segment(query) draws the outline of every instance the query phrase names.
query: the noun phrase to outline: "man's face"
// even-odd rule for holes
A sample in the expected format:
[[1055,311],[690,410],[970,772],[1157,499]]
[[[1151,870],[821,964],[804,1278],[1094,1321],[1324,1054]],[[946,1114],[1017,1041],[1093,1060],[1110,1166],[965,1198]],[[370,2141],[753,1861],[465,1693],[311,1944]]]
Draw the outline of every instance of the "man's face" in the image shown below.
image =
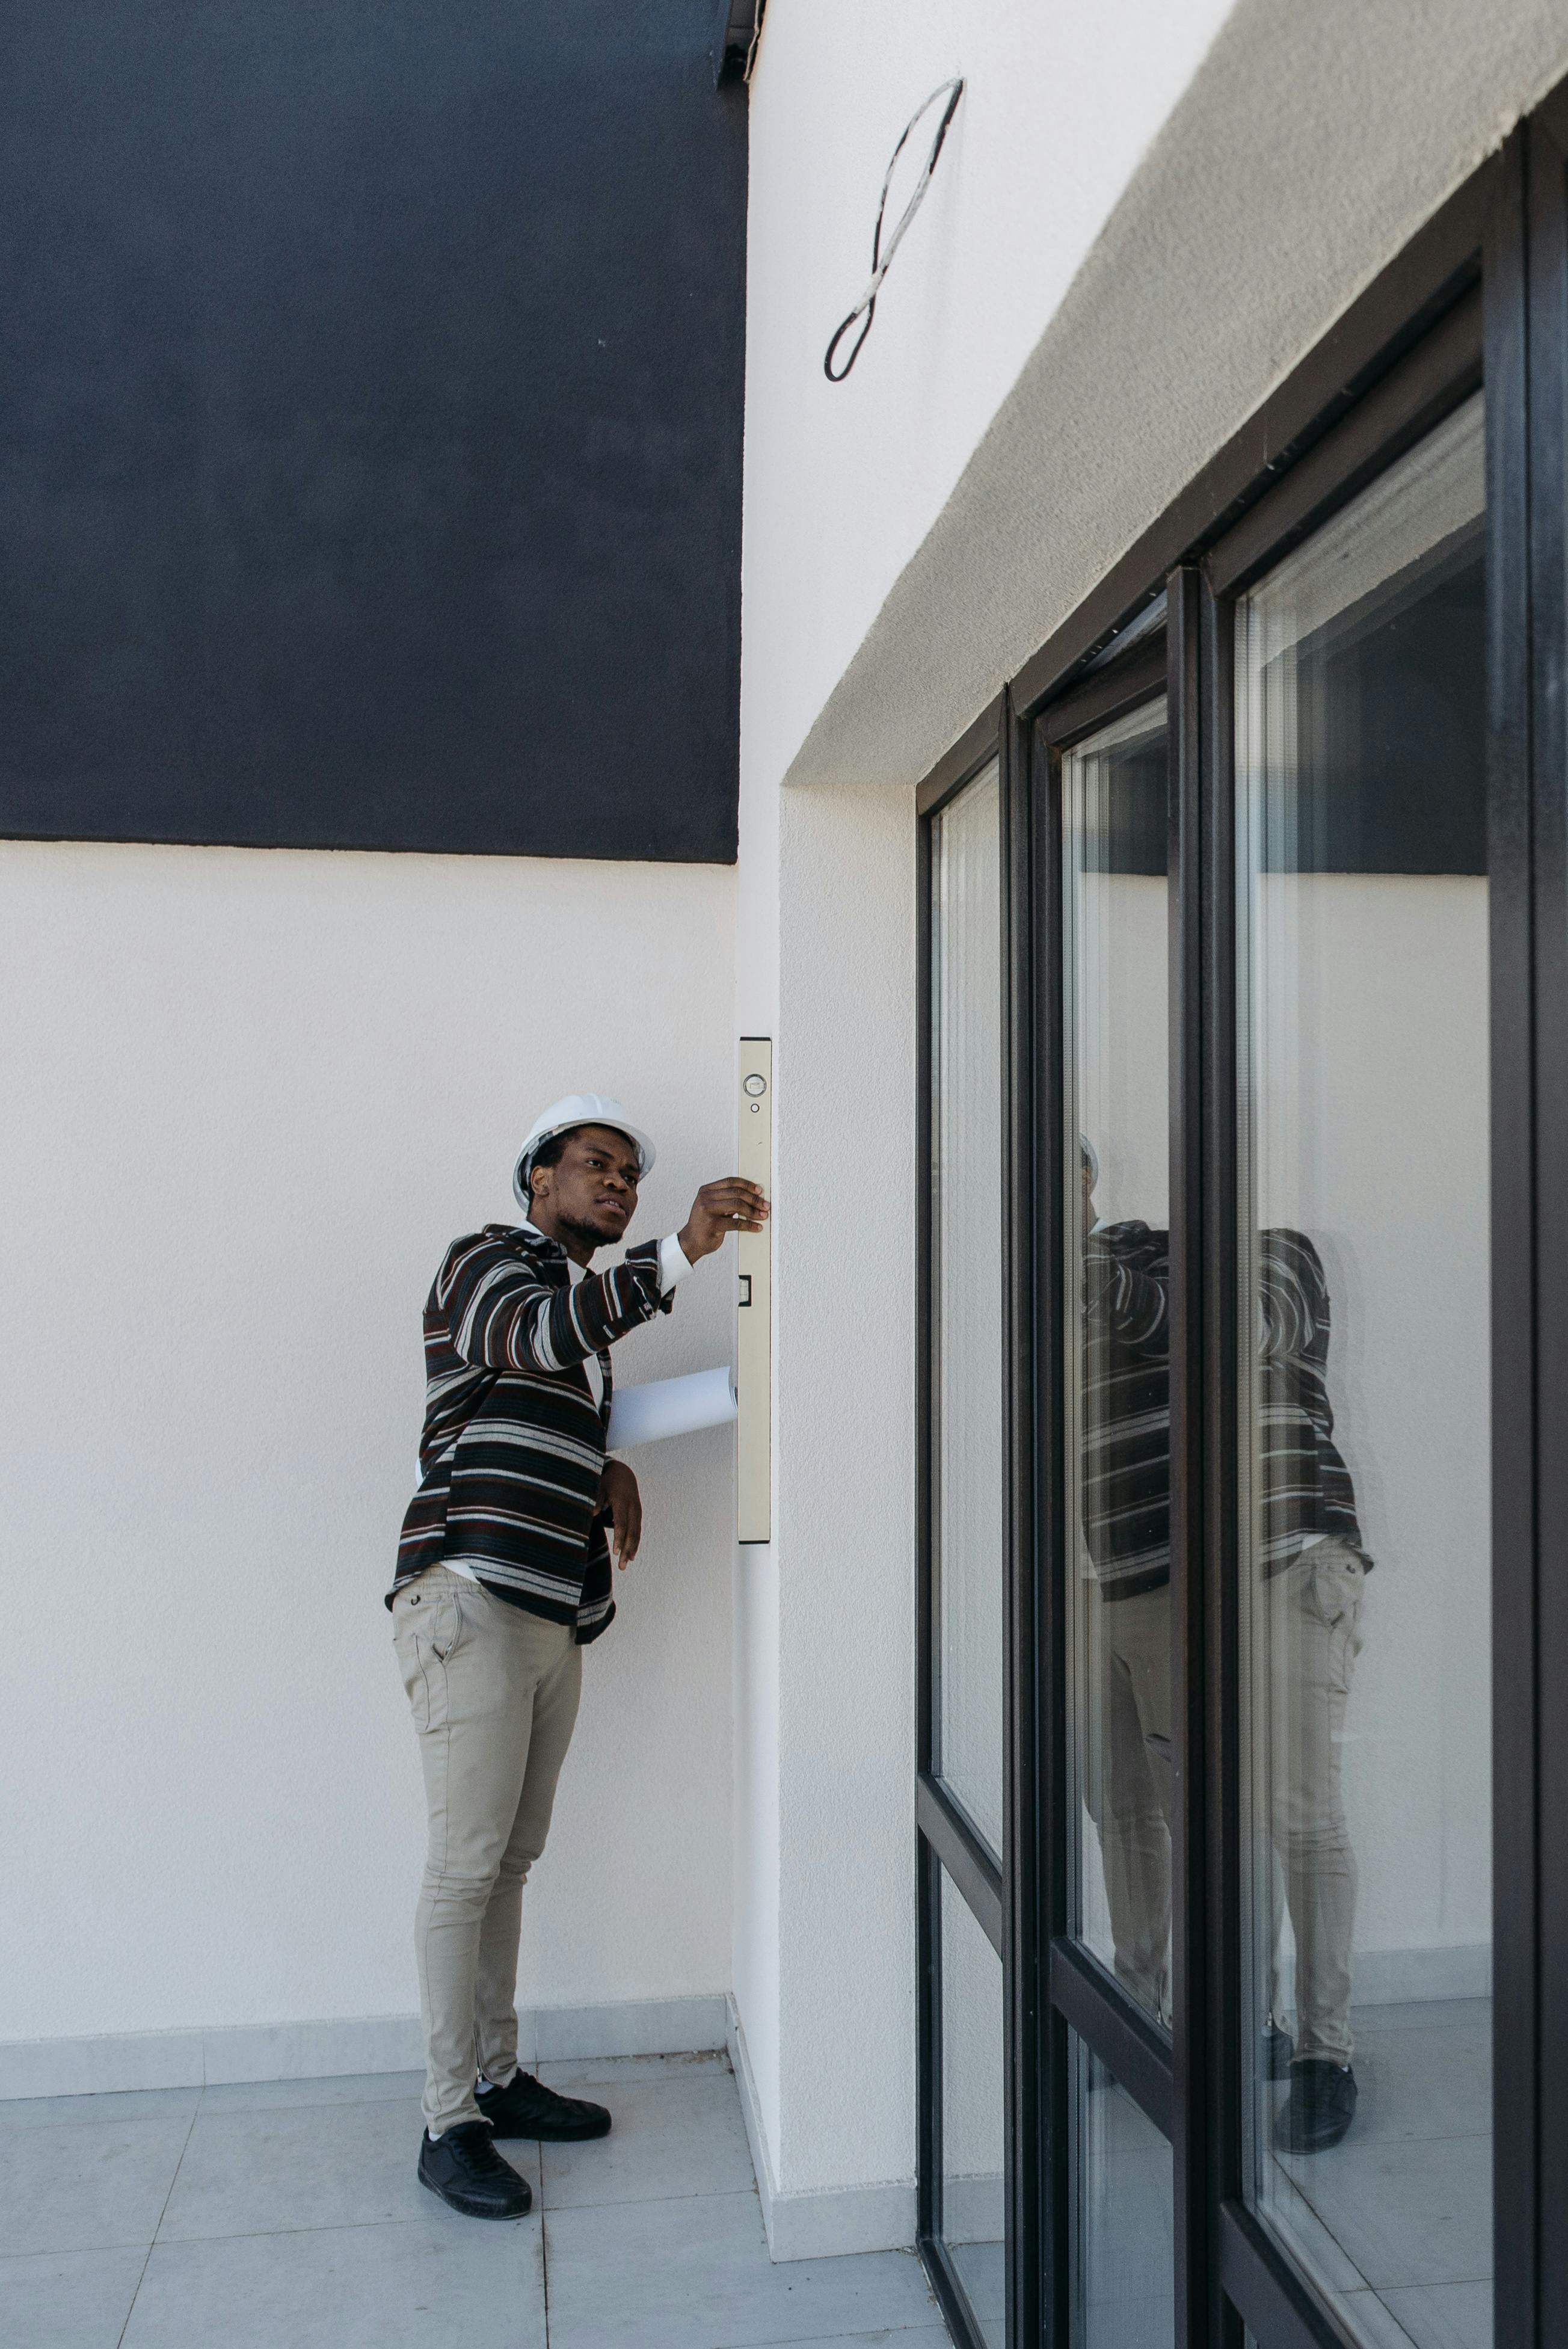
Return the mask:
[[610,1244],[622,1238],[635,1211],[640,1170],[637,1149],[627,1137],[606,1126],[589,1125],[574,1129],[566,1138],[561,1158],[554,1165],[535,1170],[531,1179],[534,1206],[549,1204],[558,1226],[593,1246]]
[[1082,1232],[1086,1241],[1092,1230],[1096,1220],[1094,1203],[1094,1177],[1088,1159],[1080,1154],[1080,1166]]

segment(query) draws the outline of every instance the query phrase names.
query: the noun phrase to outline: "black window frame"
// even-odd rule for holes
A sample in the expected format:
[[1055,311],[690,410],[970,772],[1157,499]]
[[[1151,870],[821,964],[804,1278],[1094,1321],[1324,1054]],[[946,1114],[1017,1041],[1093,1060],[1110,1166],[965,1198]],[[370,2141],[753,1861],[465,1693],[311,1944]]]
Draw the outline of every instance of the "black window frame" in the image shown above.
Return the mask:
[[[920,2244],[956,2339],[978,2342],[940,2241],[940,1982],[934,1940],[936,1868],[975,1899],[974,1854],[930,1769],[929,816],[993,757],[1000,758],[1002,827],[1006,1477],[1007,1759],[1004,1864],[983,1886],[989,1931],[1002,1951],[1007,2028],[1009,2349],[1068,2349],[1068,2028],[1069,2024],[1173,2140],[1176,2340],[1182,2349],[1346,2349],[1348,2337],[1282,2245],[1244,2205],[1240,2037],[1234,884],[1231,612],[1236,596],[1485,381],[1488,556],[1488,827],[1491,919],[1494,2070],[1496,2338],[1529,2349],[1568,2339],[1568,2133],[1548,2124],[1568,2080],[1568,1844],[1553,1848],[1544,1823],[1568,1812],[1568,1751],[1550,1738],[1547,1691],[1568,1676],[1568,1446],[1553,1445],[1549,1399],[1568,1392],[1568,84],[1488,158],[1008,685],[921,791]],[[1068,1934],[1062,1544],[1060,749],[1122,710],[1164,691],[1170,727],[1173,1716],[1183,1793],[1173,1850],[1173,2032],[1169,2041]]]
[[[938,1774],[941,1692],[936,1634],[938,1564],[934,1537],[935,1420],[934,1406],[933,991],[933,819],[999,760],[1001,743],[995,708],[968,730],[921,787],[917,843],[917,1000],[922,1008],[917,1041],[918,1206],[917,1348],[917,1762],[915,1796],[916,1851],[918,2123],[916,2240],[950,2331],[962,2349],[985,2349],[985,2343],[943,2237],[941,1909],[944,1882],[965,1901],[1005,1965],[1005,2000],[1008,1995],[1004,1887],[1011,1872]],[[1014,1749],[1011,1691],[1004,1679],[1005,1752]],[[1004,1780],[1005,1844],[1008,1837],[1014,1792],[1010,1769]],[[1009,2148],[1016,2137],[1010,2082],[1006,2119]],[[1017,1646],[1009,1598],[1006,1634],[1009,1654]],[[1007,1247],[1006,1186],[1002,1198],[1004,1248]],[[1013,1055],[1004,1032],[1004,1076]],[[1007,843],[1004,828],[1003,871],[1006,871]],[[1009,2243],[1017,2233],[1009,2215]],[[1004,1094],[1004,1132],[1009,1116]],[[1014,2282],[1008,2274],[1009,2313]]]

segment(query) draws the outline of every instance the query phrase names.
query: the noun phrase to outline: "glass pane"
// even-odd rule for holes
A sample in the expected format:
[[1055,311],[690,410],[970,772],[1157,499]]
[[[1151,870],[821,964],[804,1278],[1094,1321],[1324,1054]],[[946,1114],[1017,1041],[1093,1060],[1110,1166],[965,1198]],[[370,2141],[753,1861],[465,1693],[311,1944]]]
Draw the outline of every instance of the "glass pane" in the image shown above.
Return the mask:
[[1242,1009],[1242,1586],[1251,2197],[1360,2340],[1478,2344],[1491,2339],[1488,964],[1481,411],[1478,397],[1243,599],[1236,633]]
[[1073,2258],[1073,2349],[1174,2349],[1173,2164],[1171,2145],[1075,2033],[1068,2034],[1072,2059]]
[[957,1889],[944,1877],[941,1879],[942,2193],[941,2233],[984,2338],[995,2349],[1004,2349],[1006,2336],[1005,2282],[1005,2052],[1003,1971],[999,1958]]
[[1066,1288],[1072,1322],[1068,1345],[1069,1624],[1073,1765],[1074,1930],[1152,2017],[1169,2024],[1171,1707],[1169,1500],[1167,802],[1166,705],[1161,699],[1108,728],[1065,755],[1062,770],[1066,1108]]
[[1003,1835],[1003,1502],[1000,849],[998,779],[994,766],[934,820],[932,941],[934,1533],[939,1698],[935,1735],[936,1768],[981,1831],[999,1852]]

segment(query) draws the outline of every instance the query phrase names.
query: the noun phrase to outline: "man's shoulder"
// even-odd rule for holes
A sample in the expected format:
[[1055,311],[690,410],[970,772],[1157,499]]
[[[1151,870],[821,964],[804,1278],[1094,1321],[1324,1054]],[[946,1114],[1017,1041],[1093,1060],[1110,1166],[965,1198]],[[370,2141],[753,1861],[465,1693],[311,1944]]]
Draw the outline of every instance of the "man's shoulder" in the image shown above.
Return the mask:
[[1152,1228],[1140,1219],[1127,1219],[1115,1224],[1099,1226],[1090,1237],[1092,1243],[1100,1245],[1119,1256],[1164,1257],[1169,1255],[1169,1232]]
[[1321,1278],[1322,1260],[1315,1242],[1305,1231],[1282,1226],[1264,1228],[1259,1235],[1260,1252],[1265,1263],[1297,1270],[1305,1268]]
[[456,1238],[448,1248],[437,1277],[436,1288],[438,1293],[448,1292],[455,1282],[477,1277],[505,1262],[530,1268],[539,1258],[531,1235],[519,1227],[494,1224]]

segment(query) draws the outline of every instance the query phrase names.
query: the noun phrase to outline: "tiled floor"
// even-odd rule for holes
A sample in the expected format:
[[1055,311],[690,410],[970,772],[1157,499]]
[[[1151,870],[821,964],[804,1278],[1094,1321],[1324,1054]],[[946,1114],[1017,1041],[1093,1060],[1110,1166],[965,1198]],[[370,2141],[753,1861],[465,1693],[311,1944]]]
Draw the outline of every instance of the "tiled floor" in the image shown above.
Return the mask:
[[517,2225],[466,2221],[418,2185],[418,2081],[405,2075],[0,2104],[0,2340],[10,2349],[944,2349],[948,2340],[916,2259],[892,2251],[775,2265],[769,2260],[734,2079],[723,2055],[542,2065],[547,2082],[595,2094],[616,2116],[609,2139],[579,2147],[505,2148],[534,2184],[535,2211]]
[[1358,2106],[1354,2127],[1339,2148],[1310,2158],[1274,2158],[1275,2221],[1302,2246],[1310,2266],[1364,2341],[1387,2349],[1492,2349],[1491,2268],[1491,2011],[1489,2002],[1476,2000],[1359,2009],[1356,2013]]

